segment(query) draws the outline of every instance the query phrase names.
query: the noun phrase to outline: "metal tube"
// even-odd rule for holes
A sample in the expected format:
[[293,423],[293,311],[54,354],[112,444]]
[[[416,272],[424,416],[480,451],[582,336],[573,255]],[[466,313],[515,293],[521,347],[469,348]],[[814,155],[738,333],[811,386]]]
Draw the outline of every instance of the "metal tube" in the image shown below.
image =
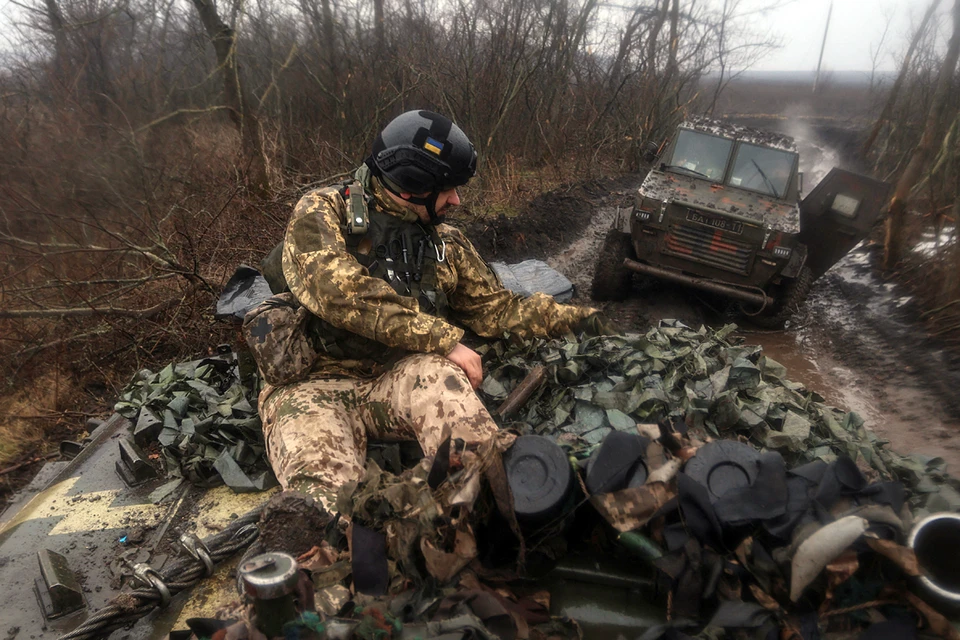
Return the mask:
[[760,306],[769,306],[774,303],[774,299],[764,294],[746,291],[733,286],[722,284],[702,278],[687,275],[674,271],[663,269],[646,264],[637,262],[628,258],[624,260],[623,266],[639,273],[652,276],[661,279],[682,284],[747,302]]
[[920,581],[928,592],[955,607],[960,606],[960,560],[955,552],[956,542],[960,537],[960,514],[950,513],[935,513],[917,522],[909,535],[908,545],[915,553],[922,572]]
[[604,585],[630,589],[656,589],[656,579],[648,575],[637,575],[633,572],[613,570],[599,565],[591,566],[561,562],[548,574],[548,578],[559,578],[583,583]]
[[505,418],[509,417],[523,406],[534,392],[538,389],[546,377],[546,368],[538,365],[532,369],[520,383],[513,390],[499,407],[496,412],[501,418]]

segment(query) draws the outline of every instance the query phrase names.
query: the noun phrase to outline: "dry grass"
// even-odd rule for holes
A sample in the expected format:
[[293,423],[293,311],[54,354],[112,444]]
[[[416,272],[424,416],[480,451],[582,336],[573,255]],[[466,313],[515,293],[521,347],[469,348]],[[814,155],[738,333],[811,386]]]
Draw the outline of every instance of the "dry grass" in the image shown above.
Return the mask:
[[556,165],[540,167],[530,167],[514,156],[507,156],[503,161],[485,163],[479,168],[477,178],[461,189],[461,198],[464,204],[463,214],[474,219],[492,219],[498,216],[514,217],[520,214],[533,198],[540,194],[555,190],[562,185],[620,173],[618,167],[593,164],[585,172],[580,165],[572,160]]
[[0,467],[6,467],[19,461],[26,455],[44,451],[47,447],[48,434],[66,430],[65,420],[69,419],[62,414],[63,410],[74,402],[77,394],[77,386],[74,380],[58,370],[42,373],[27,386],[0,398]]
[[[4,184],[0,199],[0,313],[14,311],[46,313],[43,317],[0,318],[0,467],[21,462],[47,449],[47,442],[82,433],[87,415],[105,416],[135,370],[195,356],[214,345],[236,341],[233,328],[212,319],[214,298],[239,263],[255,264],[282,232],[282,201],[249,200],[239,184],[234,160],[236,133],[218,123],[169,123],[135,137],[135,142],[112,132],[94,140],[70,139],[67,131],[55,122],[38,127],[19,139],[20,148],[36,175],[9,164],[0,167]],[[157,312],[138,315],[112,312],[159,308]],[[79,310],[88,314],[57,316],[54,309]],[[11,139],[11,133],[0,120],[0,138]],[[62,141],[46,150],[40,148],[58,138]]]

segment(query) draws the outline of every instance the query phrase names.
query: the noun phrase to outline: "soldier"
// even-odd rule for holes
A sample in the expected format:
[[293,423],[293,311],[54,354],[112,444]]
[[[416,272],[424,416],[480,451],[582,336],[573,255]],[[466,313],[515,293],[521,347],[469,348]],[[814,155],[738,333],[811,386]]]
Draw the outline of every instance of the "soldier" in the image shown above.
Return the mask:
[[268,383],[259,399],[268,457],[282,486],[314,496],[332,513],[340,485],[363,477],[367,439],[418,439],[426,457],[435,454],[445,429],[471,446],[489,440],[499,429],[474,392],[483,378],[480,355],[462,343],[463,325],[482,337],[498,337],[507,332],[523,338],[559,336],[571,332],[603,333],[607,325],[594,309],[562,305],[542,293],[523,298],[507,290],[461,231],[442,223],[446,213],[461,202],[457,190],[475,174],[476,151],[465,133],[445,116],[427,111],[409,111],[392,120],[377,137],[371,155],[348,186],[310,191],[296,205],[282,244],[282,268],[264,269],[274,291],[289,288],[285,302],[267,301],[277,310],[283,303],[298,311],[296,319],[308,337],[300,350],[278,345],[249,328],[274,326],[249,314],[244,325],[262,371],[268,373],[296,361],[295,369],[309,369],[305,376],[265,375]]

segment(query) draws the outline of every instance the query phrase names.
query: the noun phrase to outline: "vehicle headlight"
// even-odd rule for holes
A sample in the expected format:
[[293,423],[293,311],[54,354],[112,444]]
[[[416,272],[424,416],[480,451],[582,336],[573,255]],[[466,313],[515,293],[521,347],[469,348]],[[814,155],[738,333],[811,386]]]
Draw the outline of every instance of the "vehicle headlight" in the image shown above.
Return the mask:
[[778,246],[773,249],[773,253],[775,257],[780,258],[788,258],[791,253],[791,249],[788,247]]
[[636,218],[640,221],[647,221],[650,219],[652,212],[640,209],[636,209],[635,214]]

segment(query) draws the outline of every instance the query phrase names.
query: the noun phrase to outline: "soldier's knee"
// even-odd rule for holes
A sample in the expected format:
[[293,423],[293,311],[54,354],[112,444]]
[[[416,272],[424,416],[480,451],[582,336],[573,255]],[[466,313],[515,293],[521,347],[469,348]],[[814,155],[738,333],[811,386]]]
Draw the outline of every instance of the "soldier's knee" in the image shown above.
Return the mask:
[[411,355],[397,364],[397,368],[408,374],[419,375],[428,374],[434,372],[443,372],[451,370],[461,371],[459,367],[451,361],[445,357],[434,353]]
[[418,378],[422,382],[442,385],[448,391],[454,392],[461,391],[473,391],[466,374],[462,368],[444,356],[432,354],[417,354],[406,359],[398,364],[399,373],[403,376],[412,376]]

